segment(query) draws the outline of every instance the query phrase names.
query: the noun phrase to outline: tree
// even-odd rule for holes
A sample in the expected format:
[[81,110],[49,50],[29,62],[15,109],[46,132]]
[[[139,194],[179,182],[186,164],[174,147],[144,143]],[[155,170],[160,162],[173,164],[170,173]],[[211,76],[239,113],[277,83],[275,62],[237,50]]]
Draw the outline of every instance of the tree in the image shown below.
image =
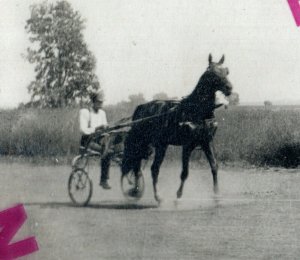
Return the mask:
[[77,99],[82,100],[86,99],[91,91],[98,90],[100,86],[98,79],[94,72],[96,64],[96,60],[94,56],[88,49],[83,37],[84,21],[78,12],[73,10],[70,4],[66,1],[59,1],[55,4],[45,2],[38,4],[31,5],[31,16],[26,22],[25,28],[29,35],[31,45],[27,50],[27,59],[30,63],[35,64],[35,80],[31,82],[28,89],[33,101],[38,99],[42,107],[62,107],[71,104]]
[[235,106],[239,104],[239,94],[235,92],[232,92],[230,96],[227,98],[229,102],[229,105],[233,105]]
[[146,101],[143,94],[141,93],[137,93],[139,94],[134,94],[129,96],[128,99],[129,97],[129,104],[133,107],[135,107],[146,102]]
[[265,108],[270,108],[272,106],[272,102],[268,100],[265,100],[264,103]]
[[153,100],[168,100],[169,99],[168,95],[164,92],[160,92],[154,95],[153,96]]
[[133,94],[128,96],[129,101],[124,101],[126,100],[121,101],[116,104],[106,106],[105,109],[107,113],[107,117],[111,122],[115,122],[123,118],[127,117],[132,116],[137,106],[146,102],[148,102],[147,101],[142,93],[137,93],[139,94]]

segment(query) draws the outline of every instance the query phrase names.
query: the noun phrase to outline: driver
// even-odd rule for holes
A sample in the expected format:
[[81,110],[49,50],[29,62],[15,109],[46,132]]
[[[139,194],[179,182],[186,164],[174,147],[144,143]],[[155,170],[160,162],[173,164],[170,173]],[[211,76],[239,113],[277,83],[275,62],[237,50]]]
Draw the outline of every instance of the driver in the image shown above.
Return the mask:
[[88,144],[91,135],[98,131],[102,131],[108,128],[108,125],[105,111],[102,109],[104,100],[102,92],[99,92],[90,94],[90,108],[82,108],[79,113],[79,120],[81,136],[80,146],[81,152],[88,145],[88,150],[92,152],[97,152],[101,154],[101,163],[100,161],[101,168],[100,181],[100,185],[104,189],[111,189],[110,185],[108,184],[109,174],[110,158],[107,152],[108,147],[108,142],[107,138],[110,136],[103,134],[99,134],[99,137],[92,141]]

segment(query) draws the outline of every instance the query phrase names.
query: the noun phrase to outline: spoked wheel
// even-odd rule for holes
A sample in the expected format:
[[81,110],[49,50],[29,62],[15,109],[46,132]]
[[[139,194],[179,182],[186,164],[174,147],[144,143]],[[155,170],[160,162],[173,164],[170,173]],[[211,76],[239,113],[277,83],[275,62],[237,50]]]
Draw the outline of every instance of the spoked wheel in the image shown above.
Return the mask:
[[86,206],[89,202],[91,198],[93,189],[92,182],[87,173],[82,169],[75,169],[71,174],[69,178],[68,185],[68,189],[69,195],[73,203],[74,203],[79,206]]
[[142,173],[143,172],[139,172],[138,176],[136,177],[133,171],[131,171],[127,174],[122,174],[121,179],[121,187],[123,194],[127,199],[132,200],[138,200],[143,196],[145,187],[144,177]]

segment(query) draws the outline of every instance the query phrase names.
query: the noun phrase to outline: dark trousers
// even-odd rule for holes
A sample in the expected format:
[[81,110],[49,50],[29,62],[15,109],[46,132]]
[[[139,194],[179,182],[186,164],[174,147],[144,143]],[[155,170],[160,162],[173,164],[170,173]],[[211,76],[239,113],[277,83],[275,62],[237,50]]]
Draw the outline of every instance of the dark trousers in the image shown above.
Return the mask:
[[109,154],[107,155],[103,158],[102,158],[100,163],[101,169],[101,173],[100,182],[105,181],[107,181],[109,178],[109,171],[111,159],[111,157]]
[[80,144],[80,149],[81,149],[85,148],[88,144],[88,143],[90,136],[91,135],[84,135],[84,133],[81,137]]
[[[110,166],[111,156],[110,154],[106,154],[102,159],[101,157],[100,164],[101,173],[100,176],[100,182],[103,181],[107,181],[109,178],[109,170]],[[86,147],[88,145],[89,137],[91,136],[87,135],[83,135],[82,134],[80,143],[81,149],[82,152],[82,147]],[[98,141],[100,141],[99,139]]]

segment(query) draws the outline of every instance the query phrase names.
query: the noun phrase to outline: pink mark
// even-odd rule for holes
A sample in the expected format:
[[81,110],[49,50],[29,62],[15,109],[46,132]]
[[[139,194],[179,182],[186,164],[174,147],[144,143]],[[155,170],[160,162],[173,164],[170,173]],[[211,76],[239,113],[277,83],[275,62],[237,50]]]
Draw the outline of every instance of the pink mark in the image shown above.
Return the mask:
[[10,260],[30,254],[38,250],[38,246],[36,241],[34,237],[30,237],[26,239],[10,244],[9,244],[12,239],[17,232],[26,220],[27,216],[23,205],[20,204],[16,206],[2,211],[0,211],[0,259],[3,260]]
[[287,0],[293,15],[297,26],[300,26],[300,7],[299,0]]

